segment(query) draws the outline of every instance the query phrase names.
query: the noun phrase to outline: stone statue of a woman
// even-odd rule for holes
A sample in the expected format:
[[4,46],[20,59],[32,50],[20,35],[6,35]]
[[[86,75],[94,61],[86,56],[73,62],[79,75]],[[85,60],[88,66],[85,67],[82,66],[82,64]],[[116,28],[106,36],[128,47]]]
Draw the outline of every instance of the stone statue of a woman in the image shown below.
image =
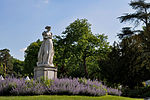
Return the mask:
[[50,26],[46,26],[45,29],[48,29],[42,33],[43,39],[43,41],[41,45],[40,49],[38,53],[38,59],[37,66],[45,66],[54,67],[53,60],[54,52],[52,38],[52,33],[50,31],[51,27]]

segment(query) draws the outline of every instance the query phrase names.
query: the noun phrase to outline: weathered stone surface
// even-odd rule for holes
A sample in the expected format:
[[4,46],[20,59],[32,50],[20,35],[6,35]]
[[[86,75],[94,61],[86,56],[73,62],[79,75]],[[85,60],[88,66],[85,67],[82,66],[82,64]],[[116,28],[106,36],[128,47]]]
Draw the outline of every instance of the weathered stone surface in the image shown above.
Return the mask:
[[43,39],[43,41],[41,45],[40,49],[38,53],[38,59],[37,66],[50,66],[54,67],[53,60],[54,52],[52,38],[52,33],[50,31],[51,27],[50,26],[46,26],[45,29],[48,29],[42,33]]
[[57,68],[53,67],[52,67],[38,66],[34,68],[34,78],[37,79],[43,78],[46,79],[53,79],[57,78]]
[[42,33],[43,39],[43,41],[41,45],[40,49],[38,53],[38,58],[37,67],[34,68],[34,78],[37,79],[41,78],[48,79],[53,79],[57,78],[57,68],[54,67],[53,60],[54,52],[52,38],[52,33],[50,31],[51,27],[50,26],[46,26],[45,29],[48,29]]

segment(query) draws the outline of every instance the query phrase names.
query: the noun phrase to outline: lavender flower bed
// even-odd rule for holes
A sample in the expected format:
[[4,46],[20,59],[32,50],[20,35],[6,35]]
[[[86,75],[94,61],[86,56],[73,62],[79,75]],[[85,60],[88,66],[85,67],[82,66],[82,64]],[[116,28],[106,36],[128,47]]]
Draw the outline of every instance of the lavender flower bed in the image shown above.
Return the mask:
[[112,88],[107,88],[107,93],[110,95],[116,95],[120,96],[122,93],[120,90]]
[[24,79],[8,78],[4,79],[6,80],[0,80],[0,95],[37,95],[35,94],[41,95],[39,94],[44,94],[45,90],[45,88],[44,84],[40,83],[37,81],[36,80],[26,81]]
[[50,87],[47,88],[48,93],[53,94],[68,94],[79,95],[77,94],[84,95],[90,95],[99,96],[106,95],[106,91],[107,92],[105,88],[105,86],[103,86],[101,82],[96,81],[92,81],[88,80],[85,82],[80,82],[79,79],[71,79],[65,78],[63,79],[55,79],[53,83]]
[[109,88],[105,86],[100,82],[98,81],[94,81],[83,79],[73,78],[75,79],[70,79],[66,78],[58,79],[51,80],[41,81],[34,80],[26,81],[24,79],[8,78],[4,79],[6,80],[0,80],[0,95],[35,95],[48,94],[50,95],[55,94],[72,95],[79,95],[102,96],[107,94],[116,95],[120,95],[121,93],[119,90],[115,89]]

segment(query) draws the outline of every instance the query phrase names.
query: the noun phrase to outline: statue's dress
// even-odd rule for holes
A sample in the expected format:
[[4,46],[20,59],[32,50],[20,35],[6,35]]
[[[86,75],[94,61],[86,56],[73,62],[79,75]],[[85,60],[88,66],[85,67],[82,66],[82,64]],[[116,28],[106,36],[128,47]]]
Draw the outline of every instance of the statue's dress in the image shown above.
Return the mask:
[[54,66],[53,63],[54,50],[53,49],[52,34],[50,31],[45,31],[42,33],[43,37],[43,41],[40,48],[38,55],[38,59],[37,66],[49,66],[53,67]]

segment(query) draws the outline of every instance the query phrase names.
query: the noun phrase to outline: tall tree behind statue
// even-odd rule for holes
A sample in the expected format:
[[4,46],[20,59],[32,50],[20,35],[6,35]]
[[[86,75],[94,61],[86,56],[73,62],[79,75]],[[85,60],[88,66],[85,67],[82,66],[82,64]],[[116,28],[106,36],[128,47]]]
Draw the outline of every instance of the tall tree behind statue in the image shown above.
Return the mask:
[[37,40],[37,41],[30,44],[25,51],[25,55],[24,66],[24,70],[25,74],[33,77],[33,71],[35,66],[37,66],[37,64],[36,64],[38,60],[37,57],[38,59],[38,52],[40,48],[42,42],[39,40]]
[[[54,36],[53,39],[53,43],[55,52],[54,59],[54,63],[58,68],[58,77],[83,77],[96,78],[100,78],[100,72],[99,74],[100,68],[98,64],[99,59],[105,59],[108,51],[109,53],[110,51],[109,44],[107,41],[107,36],[103,35],[105,34],[100,35],[98,34],[96,35],[92,34],[90,26],[91,26],[87,21],[86,19],[78,19],[76,20],[68,26],[64,32],[62,32],[62,36]],[[30,44],[25,52],[26,53],[25,58],[25,63],[26,73],[31,75],[32,76],[33,71],[33,67],[36,66],[37,59],[38,55],[38,51],[41,45],[41,41],[39,40]]]
[[80,77],[84,77],[93,79],[93,78],[97,79],[100,78],[100,72],[99,74],[100,68],[100,67],[98,64],[99,59],[105,59],[105,58],[107,54],[110,50],[109,48],[109,44],[107,41],[107,36],[103,35],[105,34],[100,35],[98,34],[96,35],[92,34],[91,29],[91,24],[88,23],[87,19],[77,19],[67,27],[66,28],[64,32],[62,32],[62,36],[56,36],[57,43],[54,43],[56,52],[57,59],[55,59],[57,63],[59,76],[66,77],[64,76]]

